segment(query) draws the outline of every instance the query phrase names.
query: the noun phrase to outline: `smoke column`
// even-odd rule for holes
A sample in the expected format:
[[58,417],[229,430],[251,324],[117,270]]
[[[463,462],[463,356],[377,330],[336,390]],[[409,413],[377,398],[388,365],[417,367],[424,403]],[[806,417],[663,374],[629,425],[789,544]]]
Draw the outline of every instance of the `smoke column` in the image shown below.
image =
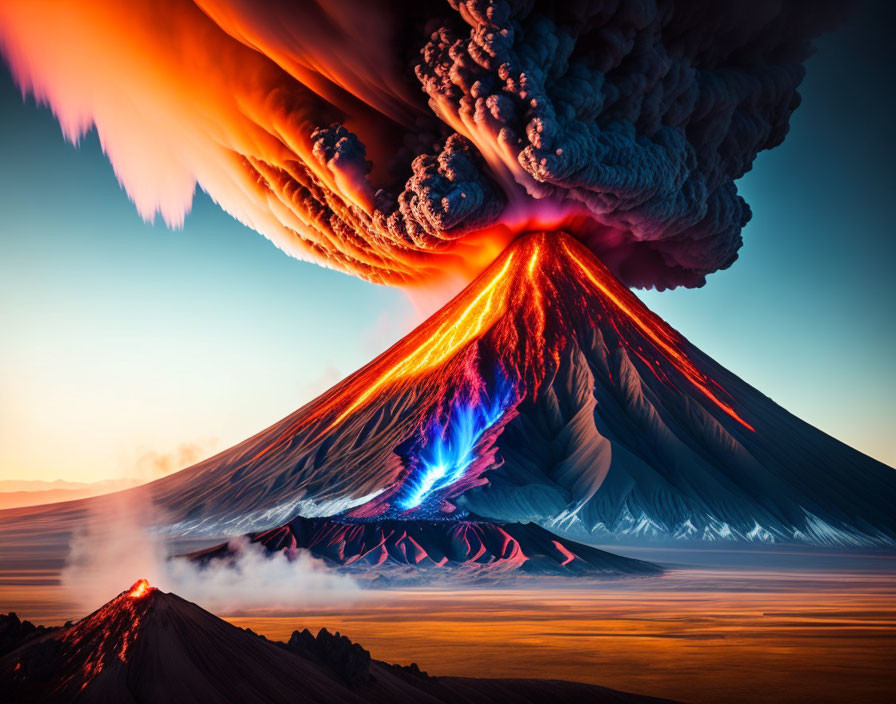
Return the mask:
[[649,287],[697,286],[735,260],[750,211],[734,186],[760,152],[783,141],[813,38],[841,17],[843,3],[761,0],[671,2],[666,0],[572,2],[427,0],[302,2],[231,0],[137,0],[127,3],[93,0],[8,0],[0,5],[0,48],[22,90],[49,104],[72,142],[94,126],[119,179],[144,219],[159,215],[171,226],[182,224],[198,184],[228,212],[291,254],[382,284],[431,284],[446,276],[477,273],[516,235],[530,229],[564,229],[586,243],[626,285]]

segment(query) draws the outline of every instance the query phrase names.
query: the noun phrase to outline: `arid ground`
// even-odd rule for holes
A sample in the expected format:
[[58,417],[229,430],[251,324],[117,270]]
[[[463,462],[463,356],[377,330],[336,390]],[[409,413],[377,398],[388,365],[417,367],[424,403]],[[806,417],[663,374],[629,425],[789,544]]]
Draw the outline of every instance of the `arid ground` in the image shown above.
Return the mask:
[[[891,702],[896,688],[896,555],[803,552],[777,552],[666,551],[662,554],[681,560],[666,576],[586,586],[571,583],[533,588],[448,591],[436,589],[369,592],[353,604],[299,613],[231,614],[228,620],[273,638],[285,640],[296,627],[337,629],[368,648],[376,658],[403,663],[415,662],[434,675],[533,677],[570,679],[691,702]],[[0,611],[16,611],[23,617],[51,625],[79,615],[58,583],[58,569],[41,569],[32,562],[26,570],[6,562],[0,569]],[[655,560],[659,555],[630,553]]]

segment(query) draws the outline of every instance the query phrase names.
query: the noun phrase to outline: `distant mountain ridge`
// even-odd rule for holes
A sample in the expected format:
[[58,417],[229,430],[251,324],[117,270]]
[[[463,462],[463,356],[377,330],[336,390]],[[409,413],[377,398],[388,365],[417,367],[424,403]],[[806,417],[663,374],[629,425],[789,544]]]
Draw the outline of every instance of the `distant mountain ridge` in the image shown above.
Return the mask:
[[63,480],[46,481],[36,480],[0,480],[0,510],[82,499],[127,489],[145,483],[141,480],[136,478],[122,478],[124,479],[105,480],[94,482],[71,482]]

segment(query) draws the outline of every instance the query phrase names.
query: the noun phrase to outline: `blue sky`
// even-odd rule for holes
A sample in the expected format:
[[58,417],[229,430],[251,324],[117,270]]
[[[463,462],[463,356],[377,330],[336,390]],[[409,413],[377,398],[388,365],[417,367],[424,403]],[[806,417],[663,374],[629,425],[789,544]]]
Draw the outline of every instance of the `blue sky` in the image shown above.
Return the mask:
[[[401,293],[288,258],[262,237],[238,224],[200,193],[182,231],[143,222],[119,186],[92,132],[77,148],[65,142],[49,110],[24,102],[5,70],[0,75],[0,161],[0,389],[0,478],[93,479],[151,473],[146,457],[176,457],[188,445],[205,454],[236,443],[297,408],[393,342],[420,317]],[[784,146],[762,155],[738,187],[754,209],[739,261],[700,289],[640,293],[648,305],[718,361],[805,420],[891,465],[896,464],[896,375],[893,370],[896,239],[891,213],[896,184],[892,130],[894,82],[883,78],[896,61],[889,37],[889,13],[882,2],[820,42],[818,54],[809,61],[801,105]]]

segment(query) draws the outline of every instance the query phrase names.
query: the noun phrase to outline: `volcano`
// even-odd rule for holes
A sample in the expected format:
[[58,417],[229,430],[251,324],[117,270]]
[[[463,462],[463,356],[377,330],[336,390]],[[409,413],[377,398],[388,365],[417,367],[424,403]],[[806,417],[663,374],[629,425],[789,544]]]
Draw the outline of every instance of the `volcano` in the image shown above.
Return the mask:
[[563,233],[534,233],[517,240],[461,294],[388,351],[314,401],[255,437],[190,469],[152,485],[155,500],[179,518],[173,530],[190,534],[244,533],[284,524],[297,517],[339,516],[357,521],[477,518],[514,523],[532,522],[569,534],[660,539],[672,538],[861,543],[892,542],[896,536],[896,472],[804,423],[713,361],[652,313],[583,246]]
[[372,659],[369,652],[345,637],[322,629],[315,638],[308,630],[295,631],[287,643],[274,642],[234,626],[178,596],[152,587],[142,579],[90,615],[56,630],[20,622],[14,614],[0,616],[0,632],[15,632],[19,639],[8,653],[0,651],[0,701],[31,702],[294,702],[298,698],[310,702],[520,702],[565,701],[657,703],[668,701],[588,685],[562,681],[431,677],[414,666],[396,666]]
[[[228,537],[249,533],[272,549],[305,548],[338,565],[353,561],[435,565],[457,554],[474,563],[486,554],[505,566],[524,554],[532,565],[566,566],[602,563],[570,540],[664,541],[670,539],[799,542],[826,544],[892,544],[896,536],[896,472],[806,424],[709,358],[656,316],[577,240],[557,231],[521,236],[460,294],[389,350],[312,402],[256,436],[193,467],[135,490],[162,508],[170,535]],[[8,514],[15,530],[45,520],[51,509],[38,507]],[[77,518],[91,503],[83,501],[52,510],[55,519]]]

